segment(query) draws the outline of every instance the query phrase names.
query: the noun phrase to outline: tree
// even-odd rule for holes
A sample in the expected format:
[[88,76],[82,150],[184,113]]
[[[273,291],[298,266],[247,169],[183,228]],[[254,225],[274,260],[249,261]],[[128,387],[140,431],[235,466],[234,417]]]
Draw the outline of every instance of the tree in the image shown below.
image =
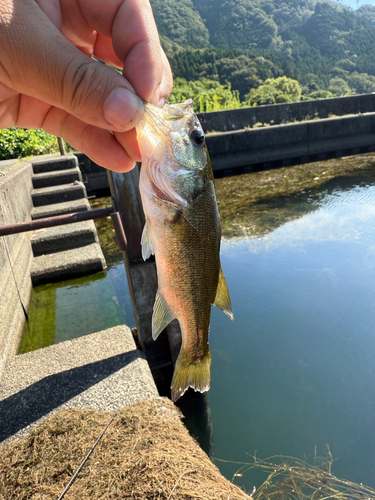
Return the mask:
[[246,97],[246,104],[251,106],[258,105],[272,104],[286,102],[295,102],[300,100],[301,96],[302,88],[298,81],[288,78],[284,76],[276,79],[267,79],[264,85],[260,85],[257,89],[251,89],[249,94]]

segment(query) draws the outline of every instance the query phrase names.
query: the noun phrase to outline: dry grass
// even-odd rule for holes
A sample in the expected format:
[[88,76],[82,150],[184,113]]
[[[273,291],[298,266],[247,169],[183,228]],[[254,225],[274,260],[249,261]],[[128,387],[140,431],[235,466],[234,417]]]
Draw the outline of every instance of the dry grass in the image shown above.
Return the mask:
[[[178,411],[168,399],[163,398],[139,403],[121,410],[108,429],[80,473],[64,499],[105,499],[174,500],[178,499],[235,500],[251,498],[221,475],[217,468],[189,435],[182,423]],[[14,442],[7,443],[0,448],[0,499],[38,500],[57,499],[111,417],[112,413],[77,409],[73,410],[63,410],[50,417],[37,426],[30,435]]]
[[268,474],[267,478],[257,490],[251,494],[253,500],[375,500],[375,491],[371,488],[334,476],[331,471],[334,460],[327,445],[327,455],[323,457],[317,457],[315,452],[314,464],[311,464],[304,460],[297,459],[292,457],[276,456],[265,459],[259,459],[254,455],[252,463],[242,463],[241,467],[233,477],[234,482],[237,475],[241,477],[253,469],[261,470]]
[[[329,450],[325,458],[315,457],[313,465],[298,459],[279,456],[264,460],[253,457],[253,463],[242,463],[233,480],[253,469],[263,470],[269,476],[260,487],[249,495],[224,478],[216,467],[190,436],[181,422],[179,410],[166,398],[159,398],[127,407],[120,411],[106,432],[63,500],[125,499],[146,500],[242,500],[246,499],[259,500],[375,500],[375,491],[368,487],[335,477],[331,471],[333,460]],[[28,436],[0,446],[0,500],[26,499],[41,500],[57,499],[111,417],[113,413],[77,409],[60,411],[42,422]]]

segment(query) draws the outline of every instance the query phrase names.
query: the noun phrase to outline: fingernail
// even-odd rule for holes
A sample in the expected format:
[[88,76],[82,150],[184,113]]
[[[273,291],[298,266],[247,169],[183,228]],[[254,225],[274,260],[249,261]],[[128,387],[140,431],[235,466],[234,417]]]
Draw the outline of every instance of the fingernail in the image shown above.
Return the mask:
[[166,99],[164,98],[160,98],[158,103],[158,107],[161,108],[163,108],[166,102]]
[[126,131],[134,127],[143,116],[144,108],[142,100],[132,92],[124,88],[116,88],[108,97],[104,105],[103,111],[104,117],[109,124],[114,128],[122,131]]

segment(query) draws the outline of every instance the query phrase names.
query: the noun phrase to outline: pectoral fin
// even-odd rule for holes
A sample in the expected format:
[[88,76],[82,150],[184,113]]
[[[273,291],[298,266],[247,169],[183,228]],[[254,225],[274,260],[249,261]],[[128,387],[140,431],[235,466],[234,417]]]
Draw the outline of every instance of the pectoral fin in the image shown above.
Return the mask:
[[144,260],[146,260],[152,255],[154,255],[155,251],[154,245],[151,237],[150,230],[148,223],[146,221],[146,223],[143,229],[141,241],[142,249],[142,256]]
[[214,305],[219,308],[234,322],[234,318],[232,310],[231,302],[228,289],[223,271],[220,266],[219,278],[215,300],[213,304]]
[[152,324],[152,337],[155,341],[159,335],[168,325],[174,318],[163,298],[158,290],[156,297],[153,309]]

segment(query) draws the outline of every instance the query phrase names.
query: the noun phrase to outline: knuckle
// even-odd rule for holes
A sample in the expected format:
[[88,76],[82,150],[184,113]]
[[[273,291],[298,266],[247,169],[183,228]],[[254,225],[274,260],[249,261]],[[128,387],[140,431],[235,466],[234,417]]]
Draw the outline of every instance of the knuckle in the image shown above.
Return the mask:
[[97,77],[96,64],[92,60],[77,63],[74,59],[68,66],[65,74],[62,80],[63,88],[63,99],[68,108],[72,109],[72,111],[76,116],[90,104],[89,108],[93,109],[93,104],[97,103],[95,107],[100,107],[100,97],[103,93],[103,83],[101,79]]

